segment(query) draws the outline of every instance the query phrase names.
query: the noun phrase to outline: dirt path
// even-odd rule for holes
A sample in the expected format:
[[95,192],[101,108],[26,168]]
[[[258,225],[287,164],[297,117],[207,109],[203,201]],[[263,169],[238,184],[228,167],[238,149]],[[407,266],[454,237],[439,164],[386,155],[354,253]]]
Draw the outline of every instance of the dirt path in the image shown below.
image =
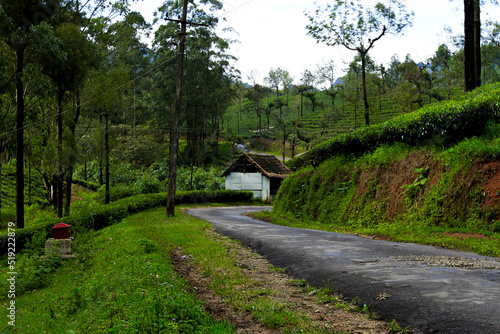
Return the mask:
[[332,285],[349,298],[357,297],[372,307],[386,319],[395,319],[401,324],[425,333],[500,333],[500,259],[483,257],[472,253],[456,252],[429,246],[397,243],[363,238],[358,236],[278,226],[244,217],[240,213],[270,208],[240,207],[236,208],[208,208],[189,210],[188,213],[212,223],[218,232],[242,241],[243,245],[248,246],[265,257],[275,266],[286,268],[295,277],[304,279],[316,286]]
[[[347,302],[340,293],[334,296],[340,300],[333,302],[321,302],[316,295],[317,290],[307,292],[302,288],[301,281],[294,281],[286,273],[277,271],[265,258],[253,252],[248,248],[230,241],[226,236],[228,250],[231,249],[230,254],[248,279],[257,284],[262,290],[273,291],[273,300],[278,300],[282,303],[291,307],[295,311],[307,316],[311,323],[311,327],[329,333],[339,333],[387,334],[392,333],[384,321],[371,319],[369,314],[355,311],[355,306]],[[236,311],[226,302],[223,296],[215,294],[211,287],[211,278],[204,275],[195,266],[192,259],[184,254],[182,248],[178,248],[171,256],[173,264],[179,274],[190,282],[191,289],[204,304],[205,309],[218,319],[225,320],[231,322],[238,333],[252,334],[259,333],[281,333],[277,330],[268,328],[255,320],[250,312]],[[213,231],[214,238],[220,241],[220,236]]]

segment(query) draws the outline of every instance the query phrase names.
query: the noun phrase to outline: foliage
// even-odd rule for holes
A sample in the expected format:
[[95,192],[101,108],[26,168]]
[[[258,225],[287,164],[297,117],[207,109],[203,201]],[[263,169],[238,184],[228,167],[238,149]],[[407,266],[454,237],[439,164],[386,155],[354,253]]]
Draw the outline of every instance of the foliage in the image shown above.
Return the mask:
[[[16,251],[22,250],[35,234],[45,232],[49,235],[53,234],[52,227],[61,222],[71,225],[73,233],[77,233],[90,230],[99,230],[105,227],[119,222],[128,215],[166,204],[166,193],[158,193],[160,194],[138,195],[118,200],[107,205],[103,205],[95,207],[90,207],[86,210],[78,215],[74,215],[58,219],[44,217],[36,220],[30,223],[23,229],[16,230]],[[202,191],[194,191],[178,192],[176,195],[176,204],[182,204],[211,203],[227,203],[246,202],[251,201],[253,197],[253,193],[227,190],[214,191],[216,192]],[[7,249],[8,243],[7,231],[3,231],[0,235],[0,254],[5,254]]]
[[193,178],[191,182],[191,172],[190,168],[181,168],[178,170],[177,181],[177,185],[178,189],[183,191],[190,190],[200,190],[215,191],[224,189],[224,178],[221,176],[223,172],[223,168],[219,167],[203,167],[193,166]]
[[[315,167],[309,165],[298,170],[283,182],[274,204],[273,219],[286,225],[390,236],[391,240],[426,243],[468,250],[491,256],[498,256],[498,223],[500,212],[494,199],[498,194],[489,192],[484,189],[487,176],[486,167],[490,162],[498,160],[500,131],[497,123],[489,122],[484,128],[484,135],[465,139],[456,144],[445,147],[435,146],[418,147],[408,144],[383,145],[361,156],[351,155],[335,155]],[[453,237],[454,233],[464,233],[464,237]],[[481,235],[482,239],[466,236]]]
[[[31,308],[28,316],[19,318],[15,326],[24,333],[61,332],[125,333],[232,333],[231,325],[225,322],[215,320],[203,308],[201,303],[193,293],[188,292],[188,283],[175,272],[170,259],[170,249],[145,235],[145,230],[152,230],[150,226],[144,226],[141,218],[136,217],[123,223],[102,231],[98,234],[91,232],[77,236],[73,246],[80,255],[76,259],[62,262],[59,257],[42,260],[35,256],[18,255],[18,276],[22,281],[16,282],[16,305],[21,309]],[[154,229],[165,230],[165,224],[175,227],[175,220],[166,223],[163,215],[156,211],[154,218],[149,215],[148,221],[154,224]],[[7,280],[2,280],[2,287],[6,285]],[[6,277],[3,271],[1,277]]]
[[[164,162],[156,162],[152,164],[146,169],[140,169],[129,163],[124,163],[113,160],[113,172],[110,179],[110,200],[113,201],[134,195],[159,193],[165,191],[165,186],[168,179],[168,163]],[[177,191],[200,190],[215,191],[224,189],[223,167],[207,167],[193,166],[192,168],[187,166],[179,166],[177,176]],[[105,195],[105,189],[96,183],[99,178],[99,166],[97,161],[92,161],[87,164],[87,177],[95,182],[83,181],[79,178],[83,176],[84,171],[81,165],[76,171],[77,177],[75,183],[80,184],[94,190],[98,190],[98,199],[104,199]]]
[[362,88],[363,94],[365,124],[370,126],[370,111],[368,99],[367,84],[366,76],[367,70],[367,59],[368,53],[373,47],[375,43],[387,34],[400,34],[405,27],[411,25],[412,19],[414,13],[407,13],[404,4],[398,0],[393,0],[382,2],[378,2],[373,6],[368,6],[350,1],[345,1],[337,0],[332,4],[328,4],[323,8],[319,7],[313,15],[309,14],[308,16],[310,23],[307,27],[308,34],[318,41],[332,46],[341,45],[352,51],[356,51],[361,59]]
[[335,155],[351,154],[358,155],[371,151],[381,145],[401,142],[411,145],[419,146],[431,144],[443,144],[449,141],[457,141],[463,138],[480,134],[488,121],[498,119],[500,108],[498,102],[500,98],[500,84],[483,87],[471,93],[467,94],[459,100],[440,103],[427,106],[414,113],[402,115],[387,122],[363,128],[357,131],[334,138],[321,144],[304,154],[288,162],[289,166],[294,169],[309,165],[317,166],[323,161]]
[[[18,256],[19,260],[16,263],[17,274],[16,281],[16,296],[20,296],[27,293],[40,289],[50,284],[53,275],[62,264],[62,259],[58,256],[51,256],[47,258],[40,258],[39,254],[29,254],[29,253],[24,256]],[[6,282],[2,282],[1,287],[7,290]]]
[[96,191],[101,187],[98,183],[82,180],[83,179],[74,178],[73,181],[74,183],[79,185],[83,187],[91,190]]
[[127,136],[118,138],[119,143],[113,150],[113,157],[117,159],[123,163],[130,164],[136,169],[145,169],[152,165],[154,162],[163,160],[166,151],[165,144],[156,142],[152,136],[140,136],[135,138],[132,136]]

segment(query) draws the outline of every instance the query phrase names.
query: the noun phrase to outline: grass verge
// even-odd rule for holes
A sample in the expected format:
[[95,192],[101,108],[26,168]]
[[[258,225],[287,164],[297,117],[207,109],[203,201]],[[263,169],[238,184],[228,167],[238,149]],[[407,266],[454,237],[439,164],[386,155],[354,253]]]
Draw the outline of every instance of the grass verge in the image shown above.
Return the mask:
[[[75,241],[74,248],[79,254],[78,259],[69,260],[49,259],[41,260],[37,251],[31,249],[18,257],[18,292],[16,296],[17,317],[15,327],[1,327],[9,333],[232,333],[232,328],[230,324],[216,320],[203,310],[201,302],[191,293],[187,291],[187,282],[178,276],[170,263],[170,249],[175,244],[169,241],[161,244],[147,238],[147,234],[154,233],[165,224],[174,229],[183,224],[184,220],[180,218],[171,219],[176,222],[170,225],[164,216],[163,208],[126,218],[123,222],[99,231],[79,235]],[[39,280],[27,287],[25,282],[33,281],[41,273],[45,273],[43,280]],[[2,263],[1,281],[6,282],[6,263]],[[187,234],[190,227],[178,229],[178,235]],[[193,224],[186,224],[191,225],[192,237],[196,238]],[[166,240],[170,239],[165,233],[160,233]]]
[[263,211],[251,214],[252,217],[270,222],[278,225],[302,228],[306,228],[332,232],[349,233],[356,233],[363,236],[399,242],[414,243],[430,245],[456,250],[474,252],[485,256],[500,257],[500,234],[489,231],[477,230],[473,228],[450,228],[434,226],[422,226],[416,225],[412,226],[405,223],[392,222],[388,223],[381,223],[375,227],[347,226],[338,226],[330,224],[323,224],[317,221],[306,221],[280,215],[267,211]]

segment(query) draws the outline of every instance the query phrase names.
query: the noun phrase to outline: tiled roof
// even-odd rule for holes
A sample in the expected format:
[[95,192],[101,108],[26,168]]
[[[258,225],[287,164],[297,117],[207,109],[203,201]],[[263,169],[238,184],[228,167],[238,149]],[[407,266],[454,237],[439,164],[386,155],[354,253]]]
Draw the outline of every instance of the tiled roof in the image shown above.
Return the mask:
[[228,175],[239,167],[245,165],[250,164],[255,167],[264,175],[270,178],[286,178],[290,174],[290,170],[275,156],[271,155],[267,155],[253,154],[244,153],[235,163],[224,172],[223,177]]

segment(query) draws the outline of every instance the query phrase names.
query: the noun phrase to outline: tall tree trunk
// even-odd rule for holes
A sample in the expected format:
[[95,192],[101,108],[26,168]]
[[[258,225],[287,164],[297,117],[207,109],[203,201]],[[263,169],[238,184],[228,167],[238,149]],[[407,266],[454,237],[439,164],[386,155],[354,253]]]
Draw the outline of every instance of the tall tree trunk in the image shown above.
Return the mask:
[[32,181],[31,174],[31,164],[32,163],[28,162],[28,205],[31,205],[32,203],[31,198],[32,200],[32,184],[31,179]]
[[57,208],[58,188],[57,185],[58,182],[57,177],[56,175],[52,175],[52,180],[50,184],[51,188],[51,198],[54,208]]
[[[99,144],[100,148],[99,153],[99,184],[101,187],[104,183],[103,168],[103,159],[104,151],[103,147],[104,143],[103,144],[102,132],[99,137]],[[102,129],[102,114],[99,115],[100,127],[98,128]]]
[[[64,210],[64,216],[70,216],[70,211],[72,192],[72,177],[74,170],[74,161],[71,157],[68,161],[68,168],[66,174],[66,200]],[[69,126],[70,134],[71,138],[70,139],[73,146],[76,141],[76,126],[78,122],[81,113],[80,100],[80,95],[77,89],[76,96],[76,103],[75,114]]]
[[360,52],[361,57],[362,61],[362,87],[363,93],[364,111],[365,111],[364,115],[365,121],[365,125],[368,126],[370,125],[370,117],[368,99],[367,93],[366,78],[366,52]]
[[63,184],[64,180],[63,157],[63,124],[62,103],[64,92],[59,91],[58,94],[58,111],[56,116],[57,138],[57,174],[56,178],[57,182],[56,184],[57,190],[56,205],[57,215],[58,219],[63,217]]
[[19,229],[24,228],[24,151],[24,114],[25,110],[24,99],[24,85],[23,81],[24,55],[25,47],[20,45],[16,52],[17,56],[16,79],[17,100],[16,123],[16,227]]
[[180,41],[178,58],[177,73],[176,86],[175,105],[172,123],[170,142],[170,158],[168,188],[166,208],[166,215],[171,218],[175,213],[175,196],[176,188],[177,166],[178,155],[179,137],[180,119],[182,96],[183,69],[184,63],[185,40],[187,27],[187,8],[188,2],[187,0],[183,0],[183,13],[182,15]]
[[477,88],[481,86],[481,67],[482,69],[481,62],[481,30],[480,7],[480,0],[474,0],[474,52],[475,74],[476,80],[475,84]]
[[300,109],[300,115],[299,120],[302,116],[303,118],[303,93],[305,92],[301,91]]
[[3,148],[0,148],[0,215],[1,217],[2,205],[2,194],[3,176]]
[[110,202],[110,172],[109,151],[109,114],[105,112],[105,151],[105,204],[109,204]]
[[65,182],[66,186],[65,191],[66,191],[64,207],[64,216],[69,216],[70,214],[70,210],[72,195],[72,175],[74,170],[73,166],[69,166],[66,173],[65,178]]
[[475,49],[475,2],[479,0],[464,0],[464,33],[465,37],[464,46],[464,88],[465,92],[471,91],[476,88]]
[[276,94],[277,98],[276,103],[278,103],[279,107],[279,116],[281,120],[282,118],[282,108],[281,104],[279,100],[279,87],[275,87],[277,88],[276,90]]

